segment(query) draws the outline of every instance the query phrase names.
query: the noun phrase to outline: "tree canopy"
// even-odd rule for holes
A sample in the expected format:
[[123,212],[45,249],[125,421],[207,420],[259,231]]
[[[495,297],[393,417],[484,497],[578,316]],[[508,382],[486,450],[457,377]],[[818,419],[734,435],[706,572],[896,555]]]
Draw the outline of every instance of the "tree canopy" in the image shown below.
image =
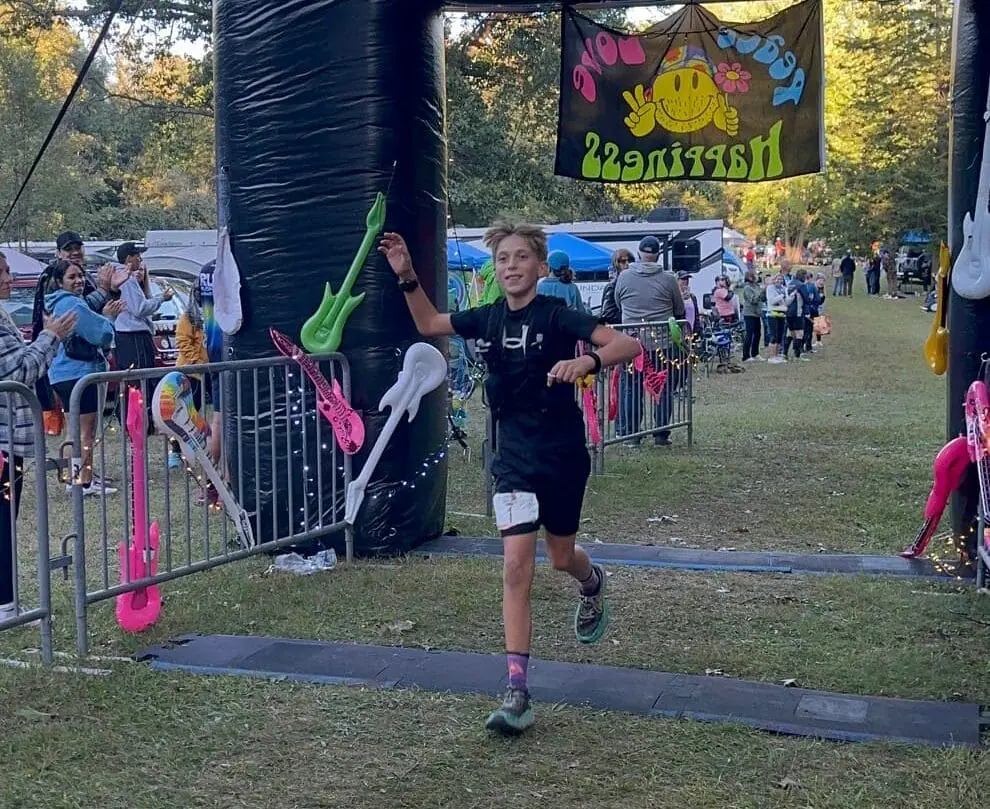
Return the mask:
[[[467,13],[446,19],[450,212],[458,225],[482,225],[503,214],[547,222],[642,216],[659,205],[684,205],[694,218],[723,218],[756,239],[781,238],[794,245],[822,237],[837,247],[865,248],[873,239],[894,240],[907,230],[925,230],[941,238],[946,230],[951,0],[825,0],[827,169],[820,175],[751,186],[690,181],[607,187],[553,176],[559,72],[559,15],[552,13],[518,16]],[[206,0],[125,0],[112,37],[0,239],[48,239],[68,225],[93,238],[140,237],[146,229],[211,227],[215,224],[211,29],[213,4]],[[7,209],[111,6],[112,0],[0,0],[0,208]],[[741,21],[763,17],[789,4],[786,0],[715,5],[719,17]],[[629,26],[626,9],[597,14],[615,27]],[[176,47],[196,40],[199,48]]]

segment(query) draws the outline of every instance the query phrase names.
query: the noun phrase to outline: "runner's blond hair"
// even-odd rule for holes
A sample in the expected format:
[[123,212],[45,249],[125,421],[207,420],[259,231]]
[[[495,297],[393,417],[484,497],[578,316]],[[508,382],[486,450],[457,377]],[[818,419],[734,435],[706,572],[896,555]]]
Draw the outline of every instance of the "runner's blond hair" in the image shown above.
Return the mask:
[[547,236],[543,229],[537,226],[529,224],[506,222],[496,222],[485,234],[484,243],[491,251],[494,258],[499,246],[504,239],[513,236],[517,236],[523,238],[535,254],[538,261],[545,262],[548,256]]

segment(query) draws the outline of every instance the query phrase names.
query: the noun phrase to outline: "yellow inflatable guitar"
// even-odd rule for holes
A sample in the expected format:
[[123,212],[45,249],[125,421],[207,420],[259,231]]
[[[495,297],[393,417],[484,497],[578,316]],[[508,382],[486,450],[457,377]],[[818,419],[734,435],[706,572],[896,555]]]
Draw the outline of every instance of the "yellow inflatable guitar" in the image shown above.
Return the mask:
[[947,299],[949,292],[949,277],[951,273],[951,256],[948,248],[943,242],[940,247],[940,255],[939,268],[936,278],[937,307],[930,334],[924,345],[924,351],[929,368],[937,375],[942,376],[947,369],[948,349],[948,330],[946,325],[947,305]]

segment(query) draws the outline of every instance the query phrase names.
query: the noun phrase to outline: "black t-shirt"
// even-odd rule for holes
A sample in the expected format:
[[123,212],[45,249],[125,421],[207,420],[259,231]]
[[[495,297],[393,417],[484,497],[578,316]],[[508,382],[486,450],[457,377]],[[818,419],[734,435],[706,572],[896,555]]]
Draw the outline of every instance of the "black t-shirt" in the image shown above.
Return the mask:
[[504,301],[451,315],[452,326],[459,336],[475,340],[477,352],[489,368],[486,387],[489,403],[498,422],[497,451],[502,460],[533,463],[534,451],[558,454],[558,450],[583,449],[585,445],[582,416],[577,404],[574,385],[556,383],[548,388],[548,373],[559,361],[574,359],[579,341],[589,341],[599,321],[591,315],[570,310],[562,299],[539,295],[523,309],[512,311]]

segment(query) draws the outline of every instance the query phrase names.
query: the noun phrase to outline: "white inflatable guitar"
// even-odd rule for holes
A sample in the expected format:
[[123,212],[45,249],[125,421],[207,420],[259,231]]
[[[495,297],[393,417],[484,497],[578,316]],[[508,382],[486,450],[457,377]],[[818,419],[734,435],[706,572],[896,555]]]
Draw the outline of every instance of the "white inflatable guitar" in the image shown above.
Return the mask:
[[422,399],[425,395],[437,389],[447,379],[448,365],[441,352],[427,343],[414,343],[408,350],[404,358],[402,369],[395,384],[383,396],[378,407],[380,412],[386,407],[391,407],[391,413],[370,454],[366,461],[359,477],[349,484],[346,495],[345,522],[354,525],[362,504],[367,486],[386,447],[403,416],[407,413],[410,422],[416,417]]
[[234,521],[241,546],[245,549],[255,548],[256,542],[249,516],[237,501],[207,452],[207,439],[209,435],[209,427],[195,406],[189,378],[180,372],[172,372],[162,378],[155,390],[152,407],[154,420],[159,429],[175,438],[178,442],[185,458],[191,464],[198,463],[208,479],[213,485],[229,517]]
[[990,109],[983,115],[986,123],[975,213],[972,217],[968,211],[963,222],[963,244],[952,270],[952,287],[963,299],[980,300],[990,296],[990,209],[990,135]]

